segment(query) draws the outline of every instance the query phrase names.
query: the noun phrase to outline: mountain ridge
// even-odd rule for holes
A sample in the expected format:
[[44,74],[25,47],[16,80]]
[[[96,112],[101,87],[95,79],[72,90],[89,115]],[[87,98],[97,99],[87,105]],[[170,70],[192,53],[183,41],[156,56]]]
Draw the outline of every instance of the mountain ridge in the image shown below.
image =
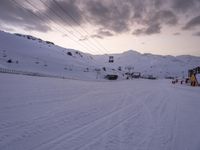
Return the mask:
[[[143,54],[135,50],[129,50],[122,53],[114,54],[93,55],[91,54],[82,52],[78,50],[64,48],[56,45],[52,42],[43,40],[39,38],[34,37],[30,35],[17,34],[12,34],[0,31],[0,36],[0,66],[5,68],[16,69],[27,71],[32,71],[49,74],[71,77],[89,79],[95,79],[97,75],[97,70],[101,69],[100,78],[102,78],[107,74],[117,74],[122,77],[122,76],[127,70],[127,66],[131,66],[133,68],[132,71],[140,72],[144,75],[152,75],[161,78],[168,76],[187,77],[187,70],[195,67],[200,65],[200,57],[196,56],[186,55],[175,56],[169,55],[156,55],[149,53],[145,53]],[[109,64],[109,56],[114,56],[114,62]],[[7,63],[10,58],[14,63]],[[121,68],[119,71],[119,67]]]

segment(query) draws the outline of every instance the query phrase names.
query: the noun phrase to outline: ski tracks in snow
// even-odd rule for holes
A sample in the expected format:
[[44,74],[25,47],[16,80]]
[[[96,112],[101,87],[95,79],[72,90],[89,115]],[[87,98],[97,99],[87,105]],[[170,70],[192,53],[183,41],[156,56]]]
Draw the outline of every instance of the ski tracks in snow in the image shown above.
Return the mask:
[[[139,89],[135,91],[127,90],[129,91],[120,91],[116,90],[110,91],[97,91],[85,94],[69,101],[59,110],[59,107],[52,112],[48,113],[44,116],[39,117],[28,123],[9,127],[8,130],[11,129],[15,132],[11,138],[8,138],[7,142],[4,141],[4,146],[1,148],[10,149],[16,147],[20,148],[23,142],[26,141],[31,145],[31,150],[73,150],[90,150],[94,149],[117,150],[129,150],[130,148],[144,150],[148,149],[151,142],[151,137],[157,130],[158,126],[155,119],[147,106],[146,101],[153,101],[156,96],[155,91]],[[163,105],[162,101],[155,109],[159,109]],[[103,100],[99,95],[106,95]],[[41,138],[41,143],[36,140],[37,138]],[[65,107],[69,109],[64,110]],[[7,130],[3,129],[6,133]],[[44,138],[48,137],[45,141]],[[12,142],[12,145],[8,144]]]
[[[93,149],[95,146],[95,149],[109,149],[109,150],[113,149],[117,150],[118,149],[130,149],[130,145],[132,147],[143,149],[140,147],[146,148],[146,143],[148,143],[146,136],[149,136],[145,133],[149,133],[150,126],[146,116],[148,115],[143,106],[144,106],[142,102],[144,94],[143,91],[133,96],[129,93],[123,94],[122,99],[113,111],[98,119],[94,121],[88,123],[79,128],[66,133],[47,141],[36,147],[34,149],[41,150],[50,149],[54,150],[55,149],[81,149],[79,150]],[[147,95],[146,98],[148,99],[153,96]]]
[[[175,92],[173,87],[169,86],[166,82],[158,81],[150,82],[152,81],[140,81],[93,83],[82,82],[75,85],[71,83],[74,86],[67,91],[68,87],[63,84],[64,89],[53,92],[52,88],[47,90],[52,90],[51,96],[48,100],[48,93],[38,93],[37,97],[41,99],[41,103],[37,101],[32,100],[32,105],[23,105],[23,101],[26,102],[25,99],[20,99],[20,104],[16,103],[12,106],[10,102],[5,102],[0,111],[6,114],[0,114],[1,119],[5,121],[0,124],[0,149],[9,150],[82,150],[128,150],[132,149],[137,150],[174,150],[177,146],[177,139],[181,135],[177,130],[180,126],[180,114],[179,105],[182,104],[184,106],[190,102],[187,101],[190,95],[185,94],[181,89]],[[77,95],[75,91],[72,95],[68,95],[77,89],[82,92]],[[180,102],[183,94],[186,98],[183,104]],[[58,92],[63,95],[58,97]],[[66,97],[64,97],[66,90]],[[187,107],[194,107],[192,105]],[[194,112],[198,112],[196,109]]]

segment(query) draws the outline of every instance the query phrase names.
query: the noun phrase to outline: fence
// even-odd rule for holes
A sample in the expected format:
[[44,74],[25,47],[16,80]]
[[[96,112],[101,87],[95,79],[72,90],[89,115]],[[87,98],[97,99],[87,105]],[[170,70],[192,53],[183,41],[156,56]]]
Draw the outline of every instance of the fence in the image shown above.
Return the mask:
[[40,73],[34,72],[23,71],[11,69],[4,68],[0,68],[0,73],[16,74],[23,75],[34,76],[43,77],[58,78],[64,79],[68,79],[69,78],[53,75],[44,74]]

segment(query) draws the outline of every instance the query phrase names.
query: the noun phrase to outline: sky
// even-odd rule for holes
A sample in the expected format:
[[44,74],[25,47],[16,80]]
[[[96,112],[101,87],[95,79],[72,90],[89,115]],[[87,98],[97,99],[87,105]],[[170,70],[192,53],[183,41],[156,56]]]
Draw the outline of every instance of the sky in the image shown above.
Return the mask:
[[56,44],[66,48],[70,48],[93,54],[101,54],[120,53],[129,50],[135,50],[141,53],[150,53],[164,55],[189,55],[200,56],[200,0],[36,0],[0,0],[0,30],[12,33],[17,33],[33,35],[44,40],[52,41]]

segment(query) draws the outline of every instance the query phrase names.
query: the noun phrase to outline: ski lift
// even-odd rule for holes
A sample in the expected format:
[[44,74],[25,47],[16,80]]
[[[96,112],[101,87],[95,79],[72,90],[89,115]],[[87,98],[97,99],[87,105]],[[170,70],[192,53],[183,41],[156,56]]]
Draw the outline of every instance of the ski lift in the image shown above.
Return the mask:
[[114,56],[109,56],[109,63],[113,63],[114,61]]

